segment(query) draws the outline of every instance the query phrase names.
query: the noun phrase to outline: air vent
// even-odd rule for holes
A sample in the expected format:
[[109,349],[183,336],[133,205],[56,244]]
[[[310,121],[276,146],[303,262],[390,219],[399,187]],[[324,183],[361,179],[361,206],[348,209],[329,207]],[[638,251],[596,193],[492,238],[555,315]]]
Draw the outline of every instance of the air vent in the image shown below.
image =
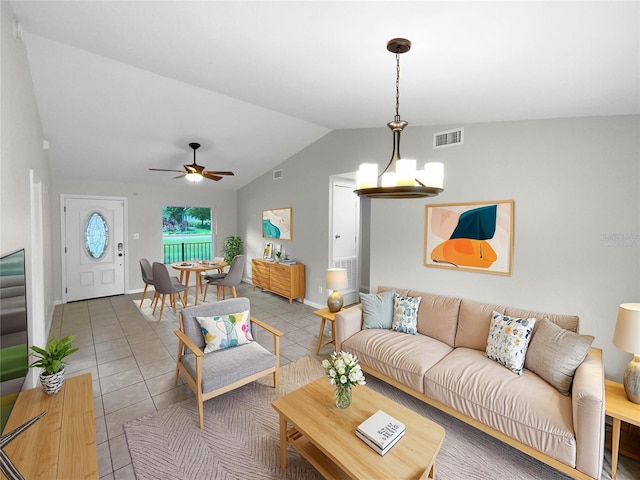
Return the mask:
[[283,171],[282,169],[278,169],[273,171],[273,178],[274,180],[278,180],[283,178]]
[[463,144],[463,140],[464,128],[459,128],[436,133],[434,133],[433,138],[433,148],[435,149],[442,148],[459,145]]

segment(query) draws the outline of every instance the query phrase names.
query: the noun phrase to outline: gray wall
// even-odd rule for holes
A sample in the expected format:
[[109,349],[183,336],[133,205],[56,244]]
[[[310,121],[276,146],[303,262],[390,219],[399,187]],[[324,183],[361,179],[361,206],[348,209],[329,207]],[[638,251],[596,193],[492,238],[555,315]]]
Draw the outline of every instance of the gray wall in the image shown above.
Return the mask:
[[[44,292],[38,292],[44,304],[40,306],[45,318],[35,315],[31,307],[29,313],[30,343],[42,344],[46,337],[47,320],[52,317],[54,305],[54,295],[52,285],[53,274],[51,256],[51,232],[49,211],[51,175],[47,154],[43,149],[43,135],[36,103],[24,44],[13,36],[13,12],[10,3],[3,0],[0,4],[1,26],[1,76],[0,167],[0,253],[7,253],[25,247],[28,283],[27,290],[28,298],[35,298],[31,283],[35,274],[44,276]],[[32,271],[31,229],[30,170],[33,170],[42,183],[43,197],[44,262],[44,272]],[[34,386],[34,378],[27,378],[26,385]]]
[[[214,248],[214,255],[221,256],[224,246],[224,238],[236,233],[236,197],[235,192],[226,191],[211,182],[192,185],[183,180],[167,180],[168,185],[150,185],[104,182],[85,179],[70,179],[55,176],[53,180],[53,204],[52,224],[53,232],[54,284],[58,302],[62,299],[61,270],[62,266],[61,245],[60,194],[79,194],[84,195],[126,197],[128,205],[127,243],[126,248],[128,274],[126,288],[128,292],[141,291],[144,285],[141,278],[139,259],[144,257],[152,261],[163,261],[162,236],[162,206],[184,206],[213,208],[212,212],[215,216],[214,223],[217,227],[216,244]],[[131,238],[135,232],[139,234],[138,241]]]
[[[431,200],[372,200],[371,205],[371,250],[370,285],[372,290],[383,284],[556,313],[579,314],[582,332],[596,336],[594,345],[603,349],[607,376],[619,381],[630,356],[610,344],[619,303],[640,301],[640,116],[621,116],[406,128],[402,138],[403,157],[445,162],[445,193]],[[386,128],[362,130],[333,131],[282,164],[284,179],[273,181],[269,172],[238,192],[238,234],[246,238],[248,256],[260,256],[263,243],[260,228],[261,209],[293,206],[293,241],[283,243],[292,256],[307,265],[306,299],[312,304],[325,304],[325,294],[317,294],[328,264],[329,176],[356,170],[359,162],[377,161],[381,167],[391,153],[391,134]],[[515,200],[515,238],[513,274],[509,277],[485,274],[423,267],[425,204],[502,200]],[[431,148],[433,132],[464,125],[465,145],[437,150]]]

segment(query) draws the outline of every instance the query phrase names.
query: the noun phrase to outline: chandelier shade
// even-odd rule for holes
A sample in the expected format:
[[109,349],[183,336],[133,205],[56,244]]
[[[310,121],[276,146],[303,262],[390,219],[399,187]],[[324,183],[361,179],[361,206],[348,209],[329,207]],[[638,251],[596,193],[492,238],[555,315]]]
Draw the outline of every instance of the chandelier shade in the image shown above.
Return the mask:
[[401,38],[391,39],[387,44],[387,50],[396,55],[396,114],[393,120],[387,124],[393,134],[393,149],[390,161],[379,176],[378,171],[378,164],[368,163],[361,164],[356,176],[357,189],[355,193],[360,196],[372,198],[416,198],[436,196],[443,191],[444,164],[437,162],[430,162],[425,164],[423,170],[416,170],[416,159],[405,159],[401,157],[400,148],[401,132],[409,123],[400,119],[399,110],[399,82],[400,70],[399,55],[411,49],[411,41]]

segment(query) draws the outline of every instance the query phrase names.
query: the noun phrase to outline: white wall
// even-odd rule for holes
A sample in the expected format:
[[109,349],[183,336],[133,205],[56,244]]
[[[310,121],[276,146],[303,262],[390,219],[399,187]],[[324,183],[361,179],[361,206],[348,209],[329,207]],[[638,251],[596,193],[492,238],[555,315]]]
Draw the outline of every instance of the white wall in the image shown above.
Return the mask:
[[[604,350],[606,376],[619,381],[630,356],[610,344],[619,303],[640,301],[640,116],[620,116],[407,128],[403,134],[403,157],[445,162],[445,193],[431,200],[372,200],[371,205],[371,289],[383,284],[556,313],[578,314],[581,318],[581,332],[596,336],[594,344]],[[363,161],[377,161],[382,168],[391,154],[391,134],[386,128],[362,130],[334,131],[280,165],[285,179],[273,182],[270,171],[238,192],[238,232],[250,246],[248,256],[261,255],[260,213],[263,208],[294,207],[293,242],[283,242],[292,256],[307,265],[306,299],[315,304],[324,304],[326,296],[317,294],[317,285],[324,285],[324,270],[327,266],[328,188],[330,175],[352,171]],[[513,275],[508,277],[423,267],[425,204],[501,200],[515,200],[515,211]],[[465,126],[465,145],[437,150],[432,150],[432,133],[457,126]],[[627,242],[610,242],[611,235],[623,235]]]
[[[3,0],[0,4],[1,26],[1,88],[0,95],[2,104],[0,126],[0,253],[7,253],[25,247],[28,283],[27,292],[28,298],[40,298],[44,305],[37,306],[45,317],[39,318],[33,314],[33,305],[29,311],[29,329],[30,343],[41,345],[46,341],[46,329],[53,313],[52,265],[50,247],[51,243],[50,212],[50,191],[51,175],[47,155],[43,148],[43,136],[24,45],[22,41],[13,37],[13,12],[10,3]],[[39,257],[44,257],[44,271],[32,271],[31,233],[30,169],[42,181],[43,207],[44,250]],[[32,282],[35,275],[43,275],[44,291],[33,292]],[[35,381],[31,375],[24,384],[32,387]]]
[[[162,206],[173,206],[209,207],[217,218],[217,233],[214,255],[221,255],[224,247],[224,239],[228,236],[236,234],[236,193],[220,189],[216,185],[204,183],[193,185],[183,181],[167,179],[167,185],[149,185],[107,182],[85,179],[72,179],[54,176],[52,197],[54,204],[52,219],[53,236],[54,280],[56,299],[60,302],[62,297],[61,272],[62,267],[61,246],[60,194],[126,197],[128,205],[128,243],[126,247],[128,274],[126,286],[128,292],[141,291],[144,285],[141,278],[139,260],[146,257],[150,262],[163,260],[162,235]],[[139,240],[132,239],[134,233],[139,233]]]

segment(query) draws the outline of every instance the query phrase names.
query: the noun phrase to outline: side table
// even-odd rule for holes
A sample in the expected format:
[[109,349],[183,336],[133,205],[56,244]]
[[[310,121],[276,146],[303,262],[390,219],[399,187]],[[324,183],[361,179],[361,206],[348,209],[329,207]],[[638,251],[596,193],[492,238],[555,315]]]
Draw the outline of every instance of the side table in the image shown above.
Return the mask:
[[640,405],[629,401],[626,396],[623,385],[609,380],[605,380],[605,413],[612,417],[613,424],[612,429],[612,480],[616,480],[616,472],[617,468],[620,443],[620,436],[621,422],[623,421],[640,427]]
[[[330,312],[328,307],[327,307],[314,311],[315,315],[320,317],[322,320],[319,333],[317,347],[316,351],[316,355],[318,355],[321,348],[327,345],[333,343],[335,346],[335,315],[336,313]],[[331,322],[331,339],[326,342],[322,343],[326,320],[327,321]]]

